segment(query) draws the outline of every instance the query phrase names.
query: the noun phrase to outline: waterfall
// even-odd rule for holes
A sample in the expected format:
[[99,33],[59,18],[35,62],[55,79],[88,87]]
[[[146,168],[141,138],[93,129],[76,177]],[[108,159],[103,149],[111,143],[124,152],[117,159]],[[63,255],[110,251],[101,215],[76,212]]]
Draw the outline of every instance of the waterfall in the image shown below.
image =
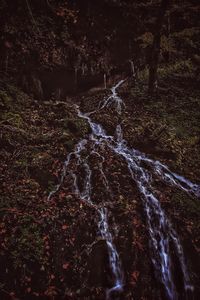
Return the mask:
[[[109,181],[103,169],[103,163],[106,158],[99,150],[99,147],[103,145],[108,147],[112,151],[114,155],[121,157],[127,166],[132,179],[136,184],[141,195],[143,201],[149,235],[149,241],[151,257],[153,266],[158,279],[163,285],[168,299],[173,300],[178,299],[178,293],[174,279],[173,264],[171,250],[172,247],[177,259],[182,274],[185,294],[193,289],[188,273],[183,250],[178,236],[166,214],[161,206],[152,186],[153,180],[153,175],[157,176],[163,181],[197,197],[200,195],[200,186],[191,182],[182,176],[170,171],[168,167],[158,161],[154,161],[138,150],[129,148],[128,143],[124,140],[122,124],[120,122],[116,127],[115,136],[108,135],[102,126],[92,120],[91,115],[112,105],[116,108],[116,112],[120,117],[126,105],[117,92],[117,88],[125,82],[122,80],[111,89],[111,95],[106,99],[101,102],[97,110],[87,113],[82,113],[77,105],[76,107],[78,116],[86,120],[90,126],[92,132],[89,136],[78,143],[74,151],[69,154],[64,164],[60,182],[49,195],[48,200],[58,192],[68,171],[73,180],[73,190],[77,197],[86,203],[90,207],[96,210],[98,216],[98,222],[97,226],[102,239],[106,242],[108,253],[110,271],[112,275],[112,286],[106,290],[106,298],[109,300],[113,292],[118,293],[123,292],[124,286],[124,274],[121,259],[115,244],[115,236],[109,225],[109,209],[104,202],[97,204],[94,201],[92,193],[92,178],[93,174],[92,167],[89,160],[90,155],[94,154],[98,156],[101,161],[98,163],[99,171],[103,179],[102,183],[108,194],[112,197],[112,191],[109,185]],[[83,185],[81,189],[78,185],[78,174],[71,169],[70,163],[73,160],[77,166],[82,166],[85,173]],[[87,150],[87,156],[81,154]],[[143,161],[147,167],[143,166]]]

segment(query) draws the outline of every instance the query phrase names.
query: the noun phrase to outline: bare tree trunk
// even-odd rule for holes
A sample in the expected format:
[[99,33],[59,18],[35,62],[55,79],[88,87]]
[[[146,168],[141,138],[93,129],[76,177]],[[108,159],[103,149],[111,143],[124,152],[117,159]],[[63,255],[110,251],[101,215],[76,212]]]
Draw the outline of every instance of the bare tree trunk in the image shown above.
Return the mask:
[[149,82],[148,91],[151,95],[154,93],[157,86],[157,72],[159,59],[160,49],[161,35],[162,27],[164,20],[165,13],[168,7],[170,0],[162,0],[159,13],[156,24],[155,29],[154,37],[151,52],[151,54],[149,66]]

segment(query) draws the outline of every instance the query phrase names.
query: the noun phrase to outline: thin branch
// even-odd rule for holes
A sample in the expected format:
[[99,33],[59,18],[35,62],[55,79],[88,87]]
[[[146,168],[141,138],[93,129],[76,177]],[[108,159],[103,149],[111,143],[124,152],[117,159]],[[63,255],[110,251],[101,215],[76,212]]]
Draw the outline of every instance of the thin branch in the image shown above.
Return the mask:
[[28,1],[29,0],[26,0],[27,7],[30,15],[32,19],[33,24],[34,24],[36,29],[38,32],[39,34],[40,32],[40,31],[34,18],[33,15],[30,5]]

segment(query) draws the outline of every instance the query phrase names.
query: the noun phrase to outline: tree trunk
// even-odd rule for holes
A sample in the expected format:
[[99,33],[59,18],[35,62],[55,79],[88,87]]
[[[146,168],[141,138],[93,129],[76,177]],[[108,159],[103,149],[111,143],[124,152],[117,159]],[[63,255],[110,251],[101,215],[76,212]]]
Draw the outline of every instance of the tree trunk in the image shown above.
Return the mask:
[[157,73],[159,58],[160,51],[160,47],[161,35],[162,27],[164,20],[165,13],[168,7],[170,0],[162,0],[160,9],[155,28],[155,30],[153,42],[151,52],[149,67],[149,82],[148,91],[151,96],[154,93],[157,86]]

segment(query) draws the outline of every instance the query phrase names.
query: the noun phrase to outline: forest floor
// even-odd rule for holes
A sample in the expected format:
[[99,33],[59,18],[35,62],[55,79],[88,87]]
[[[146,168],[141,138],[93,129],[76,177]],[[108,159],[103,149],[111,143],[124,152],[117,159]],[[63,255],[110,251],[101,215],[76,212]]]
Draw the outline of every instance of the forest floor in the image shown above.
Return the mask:
[[[1,190],[0,213],[0,262],[1,266],[0,277],[0,291],[1,299],[49,299],[53,297],[68,299],[104,299],[104,292],[102,286],[106,286],[102,279],[105,270],[96,266],[95,261],[101,262],[105,248],[102,240],[93,240],[95,234],[95,215],[76,199],[67,186],[67,181],[55,199],[47,200],[48,194],[59,181],[64,160],[80,139],[91,132],[87,123],[78,117],[73,105],[74,102],[80,103],[82,111],[92,111],[110,91],[104,91],[91,95],[87,94],[61,101],[52,100],[41,102],[35,100],[11,84],[0,81],[0,141],[1,173],[0,184]],[[173,171],[184,176],[194,182],[200,183],[200,142],[199,138],[200,124],[200,92],[194,80],[180,75],[165,74],[162,78],[159,90],[153,99],[146,95],[147,87],[142,80],[134,84],[130,79],[118,90],[126,105],[126,110],[121,117],[125,138],[131,147],[141,150],[154,159],[158,159],[168,165]],[[164,299],[155,282],[150,259],[147,251],[148,239],[143,210],[136,187],[132,183],[122,161],[109,153],[105,168],[109,173],[116,203],[112,210],[120,229],[116,241],[124,265],[127,290],[123,299],[151,299]],[[188,259],[187,263],[195,286],[199,286],[198,279],[199,268],[197,260],[200,250],[199,238],[200,234],[199,220],[200,214],[200,206],[198,200],[182,192],[158,183],[156,188],[163,206],[180,236]],[[106,110],[104,114],[95,114],[95,120],[102,124],[109,134],[113,134],[115,126],[119,120],[112,108]],[[121,181],[123,188],[119,190],[116,185]],[[101,194],[100,186],[95,192]]]

